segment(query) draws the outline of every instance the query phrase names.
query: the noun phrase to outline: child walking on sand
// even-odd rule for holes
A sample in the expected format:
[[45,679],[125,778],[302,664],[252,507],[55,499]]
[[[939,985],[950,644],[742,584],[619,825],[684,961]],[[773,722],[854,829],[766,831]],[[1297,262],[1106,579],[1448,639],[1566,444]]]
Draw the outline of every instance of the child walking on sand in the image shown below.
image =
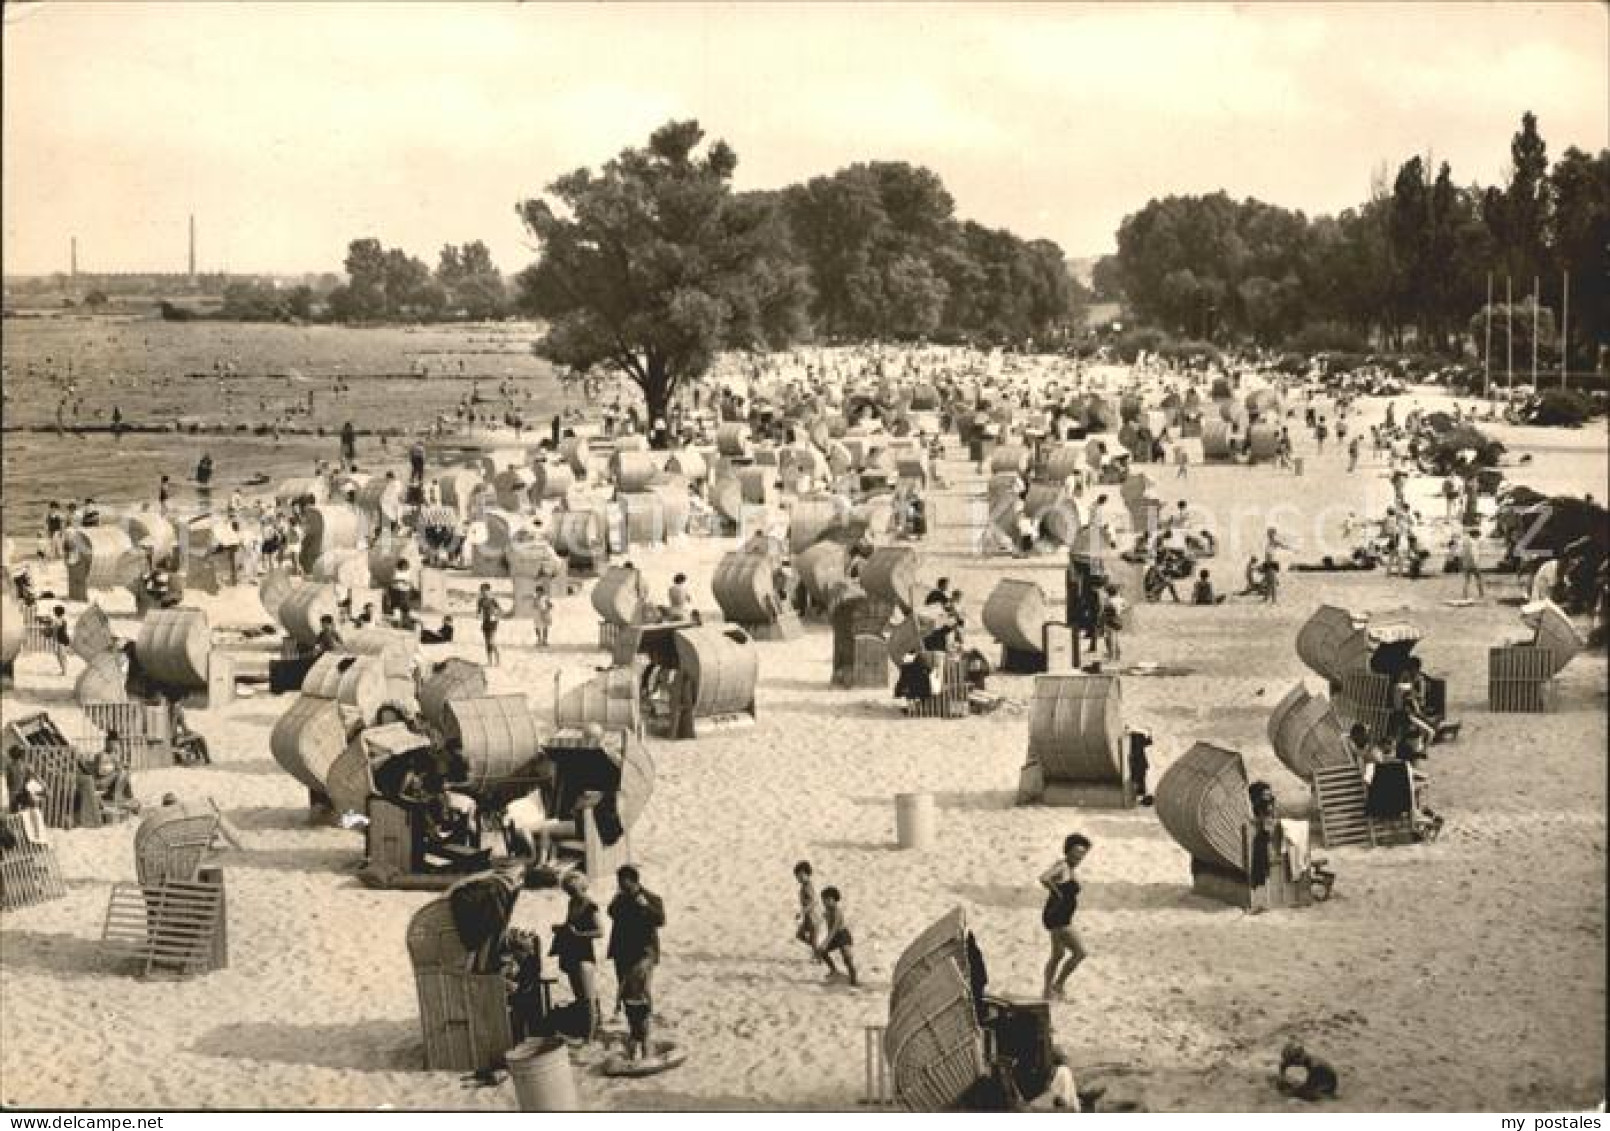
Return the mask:
[[481,583],[476,609],[480,618],[486,654],[486,661],[489,666],[497,666],[500,657],[496,641],[496,634],[502,611],[500,604],[492,594],[488,583]]
[[821,898],[825,916],[826,941],[818,951],[818,955],[829,968],[829,980],[837,980],[838,971],[833,961],[833,955],[836,951],[844,963],[849,985],[853,987],[858,986],[858,975],[853,954],[853,940],[844,910],[840,891],[835,886],[822,889]]
[[[819,951],[822,941],[823,909],[815,888],[812,865],[807,861],[799,861],[792,870],[797,883],[799,908],[796,915],[797,927],[795,938],[808,947],[817,961],[824,961]],[[831,959],[826,962],[831,966]]]

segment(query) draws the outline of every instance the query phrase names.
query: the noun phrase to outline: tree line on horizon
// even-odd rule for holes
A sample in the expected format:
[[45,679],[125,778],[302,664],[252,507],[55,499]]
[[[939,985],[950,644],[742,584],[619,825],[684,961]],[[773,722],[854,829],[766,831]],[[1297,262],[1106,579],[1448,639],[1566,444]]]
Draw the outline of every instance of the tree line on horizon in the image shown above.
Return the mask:
[[[1551,167],[1535,115],[1527,112],[1511,141],[1509,174],[1503,186],[1458,185],[1448,162],[1413,156],[1401,164],[1390,182],[1378,175],[1369,200],[1335,215],[1314,217],[1249,198],[1238,202],[1225,193],[1155,198],[1120,223],[1117,253],[1097,262],[1092,279],[1097,296],[1123,302],[1138,320],[1192,338],[1302,349],[1363,350],[1375,347],[1457,355],[1463,342],[1484,349],[1489,273],[1493,276],[1492,316],[1502,325],[1511,312],[1522,355],[1529,358],[1534,278],[1538,284],[1540,352],[1551,361],[1558,358],[1556,320],[1569,286],[1569,344],[1572,367],[1592,368],[1610,339],[1610,148],[1593,155],[1571,146]],[[1513,310],[1505,305],[1506,276],[1514,299]]]

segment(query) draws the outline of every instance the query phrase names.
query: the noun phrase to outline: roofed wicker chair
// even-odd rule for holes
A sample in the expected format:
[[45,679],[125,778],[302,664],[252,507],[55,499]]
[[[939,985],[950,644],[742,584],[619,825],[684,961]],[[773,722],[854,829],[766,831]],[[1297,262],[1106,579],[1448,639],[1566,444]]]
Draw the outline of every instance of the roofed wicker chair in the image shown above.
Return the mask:
[[1534,631],[1530,641],[1508,643],[1490,649],[1488,662],[1489,710],[1495,713],[1541,713],[1552,709],[1556,695],[1556,678],[1583,647],[1582,639],[1566,614],[1552,601],[1544,600],[1522,607],[1522,621]]
[[1029,1098],[1040,1094],[1050,1076],[1051,1037],[1049,1008],[1044,1002],[1018,1003],[988,996],[981,952],[972,940],[965,911],[958,906],[914,938],[897,960],[891,981],[888,1019],[882,1039],[895,1102],[913,1112],[1004,1109],[1009,1106],[1009,1089]]
[[104,954],[133,961],[144,976],[159,974],[187,976],[219,969],[227,964],[227,937],[223,871],[205,864],[206,857],[220,831],[221,815],[215,810],[200,812],[178,805],[167,805],[148,814],[135,832],[134,848],[137,883],[116,883],[111,893],[100,945]]

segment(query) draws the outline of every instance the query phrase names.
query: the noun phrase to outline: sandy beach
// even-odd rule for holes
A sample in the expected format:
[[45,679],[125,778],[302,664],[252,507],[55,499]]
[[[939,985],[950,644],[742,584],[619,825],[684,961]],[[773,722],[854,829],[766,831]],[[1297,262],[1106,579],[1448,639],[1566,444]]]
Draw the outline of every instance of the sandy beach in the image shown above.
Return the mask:
[[[863,1087],[863,1027],[886,1021],[891,964],[914,934],[955,905],[966,908],[999,994],[1033,996],[1045,956],[1036,879],[1072,830],[1092,838],[1080,923],[1091,954],[1052,1016],[1079,1074],[1153,1110],[1289,1110],[1271,1083],[1281,1044],[1298,1038],[1341,1070],[1341,1110],[1535,1110],[1593,1106],[1604,1096],[1606,658],[1586,652],[1565,668],[1551,715],[1490,715],[1486,705],[1486,649],[1520,633],[1513,578],[1493,577],[1486,600],[1456,609],[1457,575],[1406,581],[1375,574],[1287,574],[1277,606],[1237,600],[1217,610],[1143,603],[1124,638],[1125,662],[1147,661],[1186,673],[1123,678],[1124,721],[1154,731],[1153,775],[1200,739],[1233,748],[1292,805],[1306,792],[1273,756],[1264,733],[1270,709],[1305,671],[1292,648],[1297,628],[1321,602],[1410,619],[1425,632],[1417,653],[1449,682],[1449,714],[1465,721],[1457,743],[1437,747],[1426,768],[1447,828],[1435,844],[1328,851],[1338,883],[1330,902],[1255,917],[1190,895],[1188,860],[1151,812],[1014,806],[1032,677],[992,676],[1005,706],[961,721],[903,719],[885,694],[830,689],[831,632],[817,623],[793,643],[762,643],[758,725],[681,743],[653,742],[657,791],[632,837],[633,857],[668,909],[656,1006],[690,1059],[677,1071],[638,1081],[603,1079],[577,1058],[580,1100],[591,1109],[854,1109]],[[30,1107],[287,1107],[513,1109],[513,1087],[467,1088],[455,1073],[425,1071],[417,1005],[402,932],[427,895],[361,886],[362,835],[310,821],[304,790],[269,758],[267,734],[290,700],[259,693],[220,710],[190,712],[213,749],[211,767],[140,772],[136,795],[216,802],[245,836],[245,849],[218,854],[227,878],[229,968],[191,981],[140,981],[109,969],[96,950],[110,884],[134,878],[130,824],[55,834],[68,898],[8,913],[0,924],[0,1104]],[[1334,443],[1320,454],[1303,434],[1304,476],[1262,465],[1150,468],[1160,494],[1229,515],[1237,506],[1290,502],[1292,531],[1374,509],[1387,492],[1385,468],[1368,460],[1352,475]],[[982,483],[951,436],[945,489],[933,491],[922,575],[960,586],[971,627],[996,580],[1036,579],[1060,610],[1062,556],[980,558],[969,545],[968,513]],[[552,704],[555,672],[570,687],[606,663],[586,591],[558,602],[551,649],[535,651],[525,625],[509,624],[493,691],[524,693],[539,711]],[[793,938],[791,865],[802,858],[845,893],[866,980],[860,990],[826,983]],[[1542,490],[1600,491],[1608,473],[1602,433],[1493,427],[1493,433],[1533,461],[1509,474]],[[72,735],[89,733],[51,656],[24,656],[0,719],[46,710]],[[701,607],[710,607],[709,571],[735,540],[695,539],[632,555],[656,595],[685,570]],[[938,844],[925,853],[896,850],[893,796],[931,792],[938,805]],[[215,627],[263,623],[254,587],[194,598]],[[543,931],[563,916],[558,893],[523,894],[513,922]],[[1211,564],[1220,588],[1239,588],[1241,561],[1222,555]],[[423,649],[481,660],[479,641]],[[40,588],[62,585],[56,564],[34,570]],[[466,613],[474,582],[452,579]],[[113,619],[131,634],[131,609]]]

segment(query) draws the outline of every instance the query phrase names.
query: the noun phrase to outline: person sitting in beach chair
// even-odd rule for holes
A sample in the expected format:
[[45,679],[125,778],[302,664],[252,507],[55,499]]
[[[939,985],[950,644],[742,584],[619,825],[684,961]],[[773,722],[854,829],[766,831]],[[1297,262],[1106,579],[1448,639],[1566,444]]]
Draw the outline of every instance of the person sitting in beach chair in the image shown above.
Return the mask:
[[130,776],[119,764],[117,753],[121,739],[117,730],[106,731],[102,752],[80,759],[76,795],[76,823],[81,827],[99,827],[109,816],[114,818],[139,811],[139,804],[133,797]]
[[190,728],[182,705],[176,700],[168,700],[167,704],[174,760],[176,764],[189,766],[210,764],[210,754],[205,737]]
[[934,692],[932,671],[927,655],[919,650],[905,653],[900,662],[894,692],[895,699],[904,700],[907,706],[932,698]]

